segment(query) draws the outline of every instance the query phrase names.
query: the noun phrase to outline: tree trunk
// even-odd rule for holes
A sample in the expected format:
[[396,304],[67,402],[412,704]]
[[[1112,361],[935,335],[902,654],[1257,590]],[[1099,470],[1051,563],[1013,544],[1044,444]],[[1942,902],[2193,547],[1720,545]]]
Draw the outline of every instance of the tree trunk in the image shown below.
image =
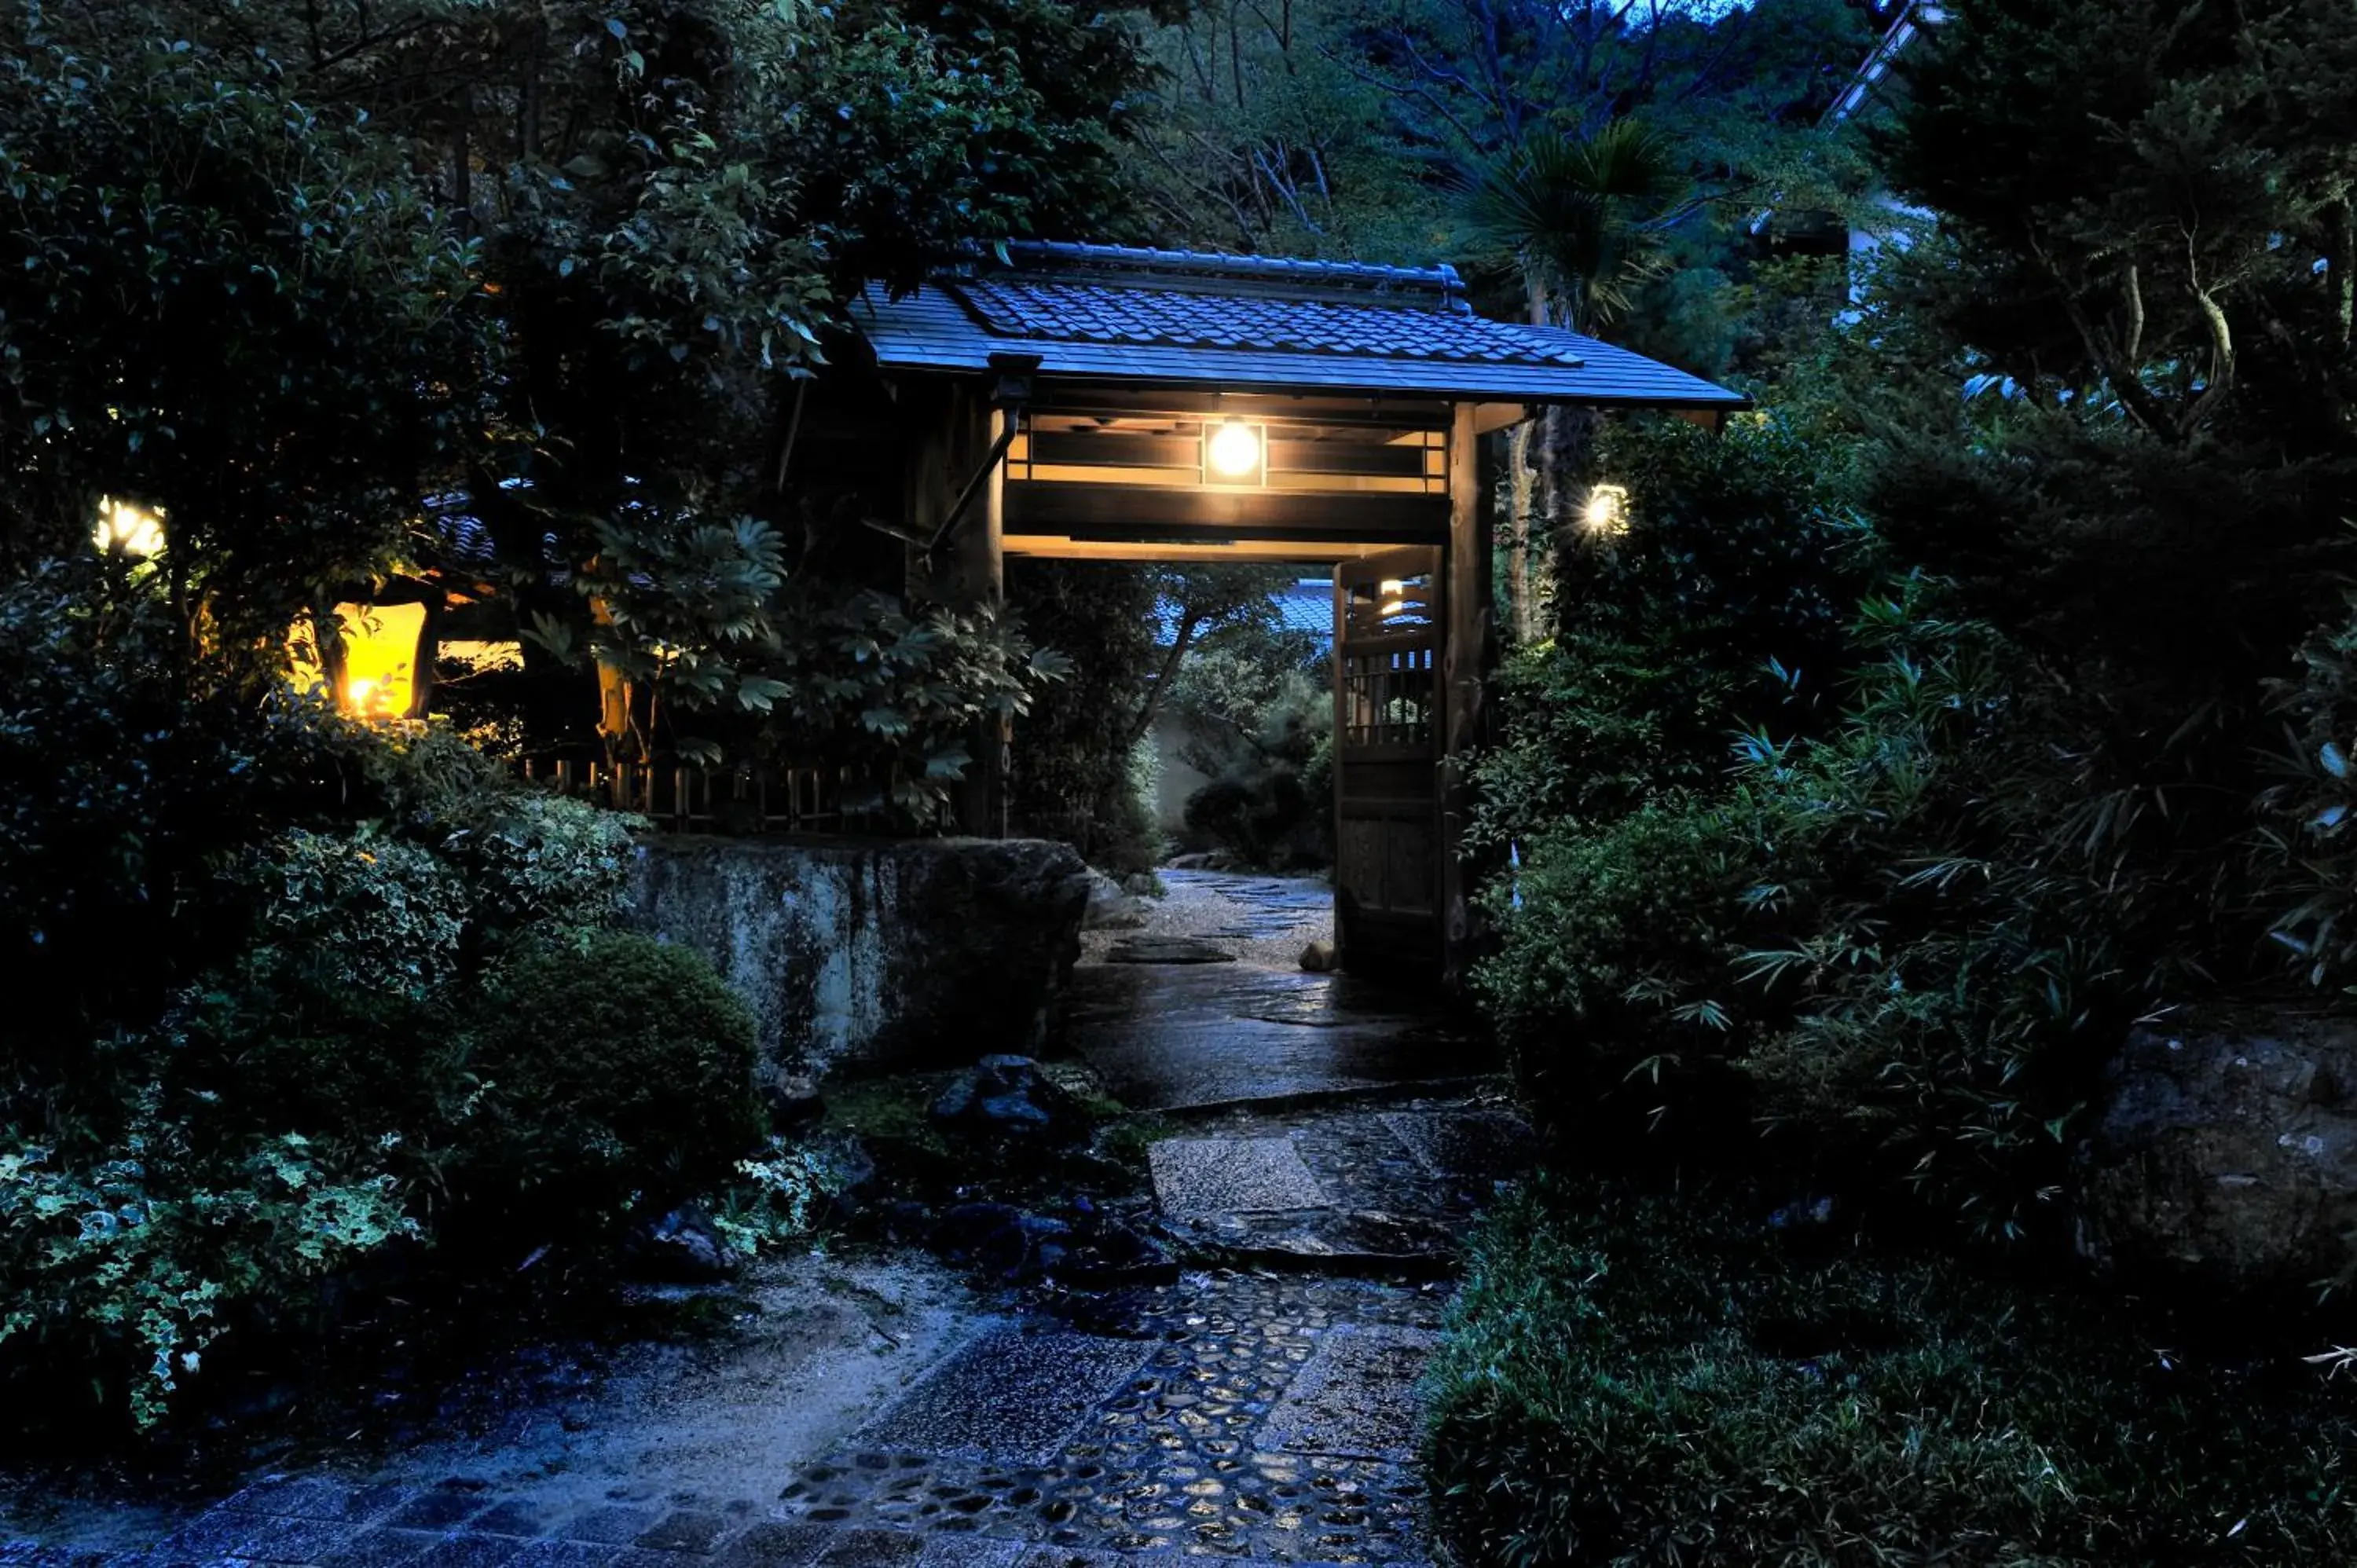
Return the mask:
[[1511,429],[1509,445],[1510,498],[1503,536],[1509,606],[1509,637],[1515,647],[1526,646],[1539,636],[1531,564],[1536,499],[1536,422],[1526,419]]
[[[644,736],[634,720],[634,684],[620,667],[601,657],[596,661],[600,703],[597,731],[608,767],[647,761]],[[609,628],[615,623],[611,608],[603,599],[592,599],[589,606],[592,621],[600,628]]]

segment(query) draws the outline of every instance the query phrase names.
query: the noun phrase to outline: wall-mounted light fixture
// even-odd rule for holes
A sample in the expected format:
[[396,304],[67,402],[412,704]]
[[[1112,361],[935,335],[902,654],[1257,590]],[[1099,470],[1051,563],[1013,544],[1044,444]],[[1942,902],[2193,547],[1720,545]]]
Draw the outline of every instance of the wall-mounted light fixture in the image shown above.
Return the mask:
[[1615,484],[1598,484],[1590,488],[1581,516],[1581,526],[1592,535],[1603,538],[1617,538],[1626,535],[1630,528],[1629,491],[1625,486]]
[[102,553],[135,560],[150,558],[164,547],[165,510],[117,497],[101,496],[97,504],[92,542]]
[[1234,484],[1256,484],[1264,481],[1265,471],[1265,436],[1263,428],[1233,419],[1205,428],[1205,467],[1209,477],[1218,481]]

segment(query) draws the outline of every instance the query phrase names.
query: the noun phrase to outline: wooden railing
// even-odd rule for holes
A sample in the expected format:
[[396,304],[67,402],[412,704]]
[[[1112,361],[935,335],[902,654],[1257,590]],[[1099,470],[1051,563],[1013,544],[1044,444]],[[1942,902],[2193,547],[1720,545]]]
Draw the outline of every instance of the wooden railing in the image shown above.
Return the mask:
[[527,756],[517,764],[523,777],[563,794],[644,816],[665,831],[728,833],[796,832],[859,835],[903,835],[911,830],[905,816],[889,809],[890,787],[852,768],[793,765],[708,767],[679,763],[611,764],[593,754]]

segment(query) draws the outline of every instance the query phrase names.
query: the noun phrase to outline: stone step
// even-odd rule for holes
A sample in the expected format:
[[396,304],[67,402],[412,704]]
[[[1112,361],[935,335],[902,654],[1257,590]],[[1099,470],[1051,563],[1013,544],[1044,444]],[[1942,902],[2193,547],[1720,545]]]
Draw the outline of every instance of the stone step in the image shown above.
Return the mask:
[[1273,1270],[1349,1278],[1432,1280],[1455,1278],[1462,1259],[1453,1234],[1433,1222],[1415,1222],[1380,1213],[1325,1211],[1298,1216],[1222,1217],[1222,1221],[1200,1221],[1174,1228],[1173,1239],[1193,1262],[1207,1266]]
[[1260,1112],[1232,1116],[1212,1133],[1164,1139],[1147,1150],[1157,1207],[1175,1241],[1197,1259],[1242,1267],[1265,1267],[1346,1275],[1443,1277],[1454,1273],[1467,1223],[1495,1194],[1497,1185],[1525,1169],[1531,1148],[1530,1129],[1517,1117],[1487,1102],[1439,1102],[1419,1098],[1383,1110],[1335,1110],[1282,1118]]

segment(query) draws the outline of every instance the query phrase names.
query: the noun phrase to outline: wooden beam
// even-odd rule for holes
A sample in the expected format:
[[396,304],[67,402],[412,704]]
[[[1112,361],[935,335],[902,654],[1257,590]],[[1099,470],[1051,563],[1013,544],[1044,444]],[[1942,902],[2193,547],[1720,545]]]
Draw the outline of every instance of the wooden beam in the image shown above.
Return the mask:
[[1330,920],[1336,969],[1342,966],[1347,939],[1343,906],[1342,858],[1345,843],[1342,806],[1344,777],[1341,751],[1348,732],[1343,674],[1344,644],[1348,605],[1345,575],[1339,562],[1332,574],[1329,681],[1332,705],[1329,755],[1331,832],[1335,860],[1331,876],[1334,892]]
[[1475,426],[1477,434],[1485,435],[1519,424],[1532,415],[1534,411],[1526,405],[1517,403],[1485,403],[1474,405]]
[[1294,564],[1325,565],[1375,554],[1396,547],[1389,544],[1326,540],[1243,540],[1210,542],[1087,540],[1055,534],[1010,533],[1004,537],[1004,553],[1007,557],[1130,563]]
[[1005,525],[1015,532],[1135,542],[1307,538],[1327,535],[1356,542],[1439,544],[1448,537],[1448,499],[1445,496],[1371,492],[1328,494],[1268,489],[1168,489],[1119,484],[1017,481],[1005,487]]
[[1473,882],[1461,844],[1472,806],[1466,756],[1480,742],[1492,590],[1491,553],[1476,405],[1457,404],[1451,431],[1449,539],[1444,567],[1445,617],[1442,789],[1440,834],[1443,960],[1446,983],[1453,988],[1462,985],[1477,934],[1472,899]]
[[[990,454],[1005,413],[990,405],[980,384],[959,382],[947,386],[928,417],[917,410],[920,433],[910,458],[903,521],[911,537],[930,539],[951,514],[956,501]],[[1003,572],[999,558],[1005,521],[1003,464],[994,467],[969,501],[955,531],[930,560],[911,545],[909,564],[909,596],[914,600],[963,610],[996,606],[1003,600]]]
[[1058,376],[1034,406],[1047,413],[1178,413],[1300,419],[1324,423],[1363,423],[1429,428],[1446,427],[1449,404],[1437,397],[1336,389],[1277,392],[1208,391],[1194,383],[1161,385],[1143,381],[1092,381]]

